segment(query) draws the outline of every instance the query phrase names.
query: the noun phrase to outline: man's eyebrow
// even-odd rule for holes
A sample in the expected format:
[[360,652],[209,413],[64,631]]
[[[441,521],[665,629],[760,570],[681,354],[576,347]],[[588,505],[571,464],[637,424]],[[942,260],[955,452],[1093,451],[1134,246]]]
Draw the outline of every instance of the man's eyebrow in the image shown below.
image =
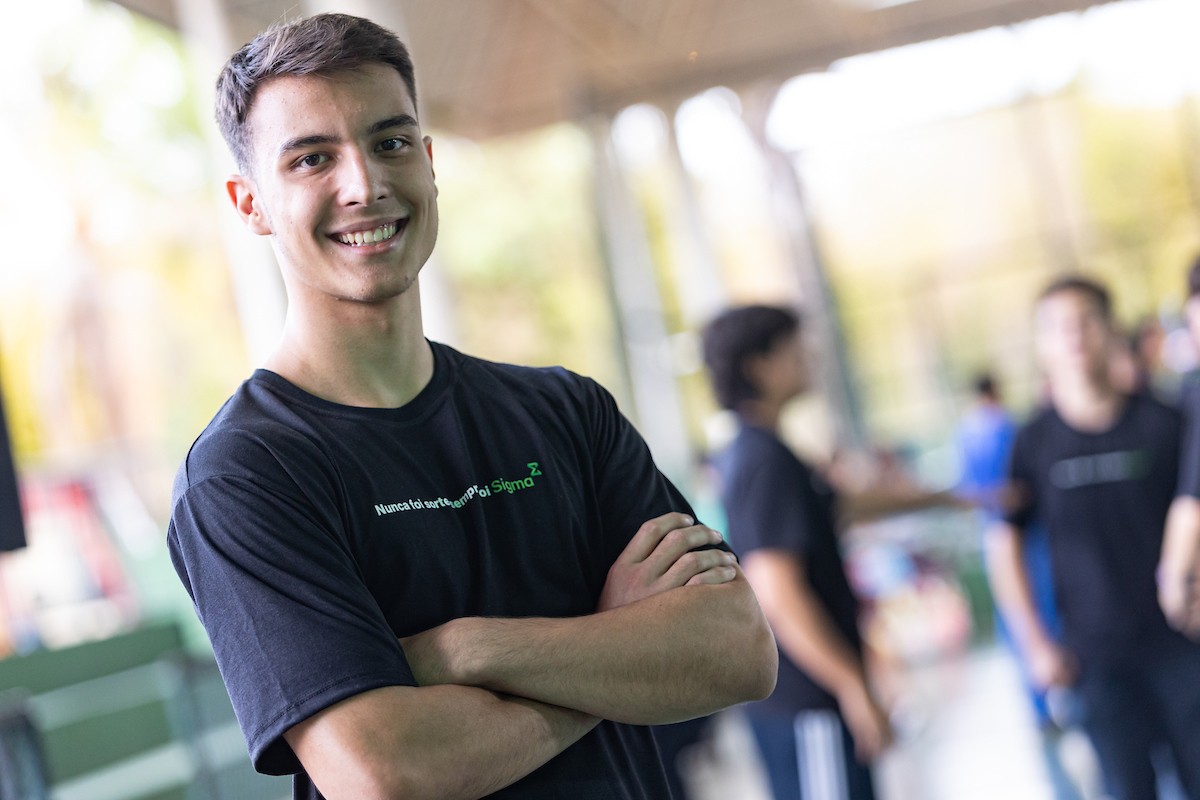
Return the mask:
[[302,136],[287,140],[281,145],[278,152],[279,156],[287,155],[289,152],[317,145],[336,143],[339,139],[333,136],[317,134],[317,135]]
[[369,130],[370,134],[378,133],[391,128],[414,127],[419,126],[416,120],[413,116],[406,114],[400,114],[374,123]]
[[[339,141],[338,137],[329,135],[315,134],[286,140],[280,147],[278,151],[278,156],[284,156],[293,151],[317,145],[335,144]],[[373,135],[392,128],[418,127],[417,121],[413,116],[406,114],[401,114],[375,122],[369,129],[368,134]]]

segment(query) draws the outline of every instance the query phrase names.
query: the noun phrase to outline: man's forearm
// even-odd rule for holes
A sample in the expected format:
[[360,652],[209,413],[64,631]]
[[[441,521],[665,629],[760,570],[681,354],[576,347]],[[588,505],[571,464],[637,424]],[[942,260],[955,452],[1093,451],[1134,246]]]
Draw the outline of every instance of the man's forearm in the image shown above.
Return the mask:
[[1160,569],[1163,574],[1173,577],[1195,577],[1200,557],[1200,499],[1189,496],[1180,496],[1175,499],[1170,508],[1166,523],[1160,563]]
[[1158,572],[1159,597],[1164,613],[1171,625],[1193,637],[1200,636],[1200,597],[1196,596],[1200,575],[1200,499],[1182,494],[1172,504],[1167,518]]
[[613,610],[583,617],[562,619],[502,619],[472,618],[457,620],[445,628],[450,672],[435,679],[467,683],[575,709],[615,721],[637,724],[660,724],[700,716],[739,702],[762,698],[772,691],[777,664],[773,639],[747,582],[740,576],[734,582],[715,586],[683,586]]
[[506,787],[543,765],[591,730],[598,720],[580,712],[518,697],[503,696],[481,688],[459,686],[389,687],[361,694],[328,708],[284,734],[322,794],[330,800],[368,800],[403,797],[407,800],[460,798],[474,800]]
[[1019,531],[1012,525],[1005,523],[997,523],[985,533],[984,544],[989,582],[992,593],[1005,621],[1023,652],[1027,654],[1031,647],[1050,638],[1040,620],[1029,584],[1028,575],[1024,563]]
[[866,673],[861,659],[842,633],[838,631],[832,619],[808,587],[798,584],[795,592],[776,599],[768,609],[768,616],[780,647],[790,660],[822,687],[837,698],[854,691],[867,692]]

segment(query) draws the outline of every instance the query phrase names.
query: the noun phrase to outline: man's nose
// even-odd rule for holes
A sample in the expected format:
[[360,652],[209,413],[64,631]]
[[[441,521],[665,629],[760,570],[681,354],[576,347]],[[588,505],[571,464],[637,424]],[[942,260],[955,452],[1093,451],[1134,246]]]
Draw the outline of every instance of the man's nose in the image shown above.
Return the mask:
[[340,178],[340,193],[342,202],[346,205],[367,205],[387,197],[388,192],[382,165],[368,155],[357,152],[343,160]]

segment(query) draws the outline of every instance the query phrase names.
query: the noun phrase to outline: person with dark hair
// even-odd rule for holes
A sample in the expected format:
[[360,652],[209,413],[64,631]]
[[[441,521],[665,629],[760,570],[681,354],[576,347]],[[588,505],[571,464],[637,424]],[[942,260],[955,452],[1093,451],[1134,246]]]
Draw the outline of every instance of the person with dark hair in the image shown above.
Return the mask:
[[[1165,742],[1187,797],[1200,796],[1200,648],[1171,627],[1157,596],[1156,573],[1170,571],[1172,560],[1164,543],[1164,527],[1176,490],[1181,429],[1180,415],[1146,393],[1124,394],[1113,386],[1109,361],[1115,334],[1109,296],[1103,287],[1087,278],[1070,277],[1055,282],[1040,295],[1035,309],[1035,340],[1038,358],[1049,387],[1049,403],[1017,433],[1009,469],[1010,488],[1002,520],[985,537],[992,590],[1039,686],[1072,687],[1080,705],[1082,725],[1095,749],[1113,800],[1153,800],[1160,782],[1154,756]],[[1036,518],[1047,526],[1061,627],[1061,642],[1048,633],[1036,610],[1022,556],[1023,530]]]
[[434,247],[439,222],[431,140],[421,132],[408,53],[392,33],[365,19],[323,14],[270,29],[233,56],[218,82],[218,118],[240,170],[226,184],[232,203],[251,233],[270,237],[288,295],[288,311],[279,347],[238,389],[194,442],[177,475],[167,536],[172,561],[208,634],[256,769],[294,776],[295,798],[527,798],[659,800],[670,795],[648,725],[679,721],[770,694],[777,670],[773,640],[751,589],[720,534],[697,522],[686,500],[657,469],[642,439],[600,385],[560,368],[538,369],[486,362],[424,338],[417,277]]
[[713,460],[720,475],[730,540],[741,554],[744,568],[776,636],[780,653],[778,684],[773,696],[745,710],[761,752],[776,800],[868,800],[875,796],[869,765],[891,742],[891,727],[869,684],[857,622],[858,606],[845,574],[837,536],[837,496],[817,472],[796,457],[780,437],[780,417],[786,403],[809,389],[809,372],[798,316],[788,308],[749,306],[728,310],[712,320],[703,333],[704,356],[717,402],[737,415],[739,429],[731,445]]

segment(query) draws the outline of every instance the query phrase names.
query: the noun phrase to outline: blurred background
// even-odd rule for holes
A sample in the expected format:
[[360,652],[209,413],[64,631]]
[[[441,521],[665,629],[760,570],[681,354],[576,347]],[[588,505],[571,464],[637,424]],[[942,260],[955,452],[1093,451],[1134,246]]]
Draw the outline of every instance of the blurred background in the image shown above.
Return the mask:
[[[413,47],[424,124],[434,138],[442,221],[439,245],[422,278],[430,336],[487,359],[568,366],[609,386],[649,441],[663,469],[714,522],[720,518],[703,460],[731,431],[709,394],[698,356],[697,329],[722,306],[751,301],[802,307],[822,366],[820,390],[794,408],[786,427],[796,449],[858,484],[900,481],[935,489],[956,486],[961,470],[955,438],[976,373],[992,372],[1015,414],[1031,409],[1041,386],[1030,352],[1030,304],[1041,286],[1060,272],[1084,272],[1108,283],[1144,379],[1168,398],[1197,361],[1181,322],[1185,268],[1200,248],[1200,4],[1192,0],[657,0],[360,0],[336,4],[224,0],[46,0],[10,4],[0,34],[0,137],[8,175],[0,200],[0,392],[22,512],[0,490],[0,550],[0,581],[0,740],[32,725],[55,798],[281,797],[287,785],[249,778],[196,622],[166,556],[164,533],[174,472],[197,433],[275,342],[285,303],[268,247],[242,230],[222,191],[231,164],[211,121],[212,83],[223,60],[271,21],[326,9],[365,14],[398,31]],[[870,600],[867,632],[894,700],[901,741],[880,772],[891,799],[1053,797],[1015,668],[998,645],[979,559],[978,519],[968,512],[927,512],[849,531],[846,551],[856,587]],[[697,796],[757,798],[766,790],[733,714],[687,763]],[[134,728],[146,734],[136,748],[97,744]],[[1087,753],[1067,754],[1087,792]]]

